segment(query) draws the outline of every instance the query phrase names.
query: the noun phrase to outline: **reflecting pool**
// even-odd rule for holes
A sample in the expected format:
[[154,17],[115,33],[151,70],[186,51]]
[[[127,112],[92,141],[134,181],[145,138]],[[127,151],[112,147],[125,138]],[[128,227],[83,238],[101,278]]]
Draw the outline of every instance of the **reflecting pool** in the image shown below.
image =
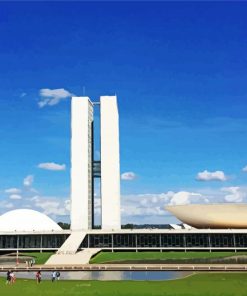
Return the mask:
[[[145,281],[160,281],[176,279],[182,278],[192,274],[191,272],[175,271],[60,271],[61,277],[60,275],[60,280],[92,280],[111,281],[115,280],[117,281],[122,280]],[[17,278],[35,279],[36,272],[30,271],[28,272],[15,272]],[[42,280],[51,280],[52,272],[42,272]],[[1,272],[0,276],[5,276],[5,273]]]

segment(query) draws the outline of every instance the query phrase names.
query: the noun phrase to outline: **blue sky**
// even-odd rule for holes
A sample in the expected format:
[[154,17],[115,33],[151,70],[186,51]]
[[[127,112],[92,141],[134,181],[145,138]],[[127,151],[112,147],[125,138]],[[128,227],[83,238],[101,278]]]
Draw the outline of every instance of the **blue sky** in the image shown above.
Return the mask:
[[[68,94],[82,95],[85,86],[85,92],[94,102],[101,95],[117,94],[120,114],[121,173],[130,173],[128,180],[121,181],[122,203],[122,223],[166,223],[176,221],[163,208],[165,204],[175,204],[199,202],[246,202],[247,196],[247,158],[246,154],[247,138],[247,110],[246,106],[247,82],[247,3],[242,2],[95,2],[0,2],[0,133],[1,137],[0,154],[0,213],[19,207],[31,207],[47,214],[58,221],[68,221],[70,186],[70,97],[59,98],[57,105],[40,107],[38,103],[47,97],[41,95],[43,89],[48,89],[52,95],[56,89]],[[52,170],[38,165],[52,163],[62,166]]]

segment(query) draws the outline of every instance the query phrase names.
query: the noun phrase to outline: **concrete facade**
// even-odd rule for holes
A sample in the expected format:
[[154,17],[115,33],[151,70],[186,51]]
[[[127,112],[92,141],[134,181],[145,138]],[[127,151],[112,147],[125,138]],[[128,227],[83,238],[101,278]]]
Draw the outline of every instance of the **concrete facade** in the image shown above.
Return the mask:
[[102,229],[111,230],[116,230],[121,228],[120,208],[120,171],[119,148],[119,121],[116,96],[101,96],[100,99],[100,111],[100,161],[94,162],[94,150],[94,128],[93,124],[94,116],[94,105],[88,97],[72,97],[71,108],[71,231],[85,231],[93,228],[94,220],[94,177],[101,177],[101,211]]
[[93,159],[92,150],[92,139],[93,117],[93,105],[88,97],[73,97],[71,104],[71,230],[86,230],[92,228],[92,164]]
[[102,229],[109,230],[121,229],[120,212],[120,170],[119,147],[119,119],[116,96],[100,96],[100,122],[101,144],[101,193],[102,215]]

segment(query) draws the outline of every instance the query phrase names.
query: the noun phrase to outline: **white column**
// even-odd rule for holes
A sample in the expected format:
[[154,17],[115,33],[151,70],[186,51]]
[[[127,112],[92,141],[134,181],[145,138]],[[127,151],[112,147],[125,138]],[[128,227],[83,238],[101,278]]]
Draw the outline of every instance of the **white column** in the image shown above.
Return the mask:
[[120,206],[120,172],[119,149],[119,119],[117,105],[117,100],[116,96],[100,96],[100,121],[101,143],[101,188],[102,210],[102,229],[109,230],[121,229]]
[[92,132],[93,110],[93,106],[88,97],[72,97],[71,108],[71,230],[85,230],[91,228],[91,223],[92,183],[91,173],[92,167],[92,143],[93,139],[91,138]]

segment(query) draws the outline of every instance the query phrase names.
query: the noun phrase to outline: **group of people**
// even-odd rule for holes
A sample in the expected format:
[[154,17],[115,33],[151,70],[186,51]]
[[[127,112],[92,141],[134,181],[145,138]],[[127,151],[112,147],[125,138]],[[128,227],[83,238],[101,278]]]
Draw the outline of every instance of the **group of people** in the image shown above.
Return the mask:
[[[55,280],[59,280],[60,278],[60,273],[59,271],[56,271],[52,272],[52,274],[51,279],[53,283]],[[41,271],[39,271],[41,270],[37,271],[36,276],[36,281],[38,285],[41,281],[42,276],[41,275]]]
[[[16,277],[13,271],[9,270],[8,269],[6,276],[6,284],[14,284],[16,280]],[[52,272],[51,278],[52,282],[53,282],[60,279],[60,273],[59,271],[56,271]],[[42,271],[38,270],[35,276],[36,277],[36,281],[38,285],[40,283],[42,278],[41,272]]]
[[10,270],[8,270],[7,273],[6,280],[6,284],[14,284],[16,280],[16,278],[14,272]]
[[33,260],[29,260],[25,261],[26,265],[26,267],[32,267],[33,265],[34,263],[35,265],[35,259],[31,259]]

